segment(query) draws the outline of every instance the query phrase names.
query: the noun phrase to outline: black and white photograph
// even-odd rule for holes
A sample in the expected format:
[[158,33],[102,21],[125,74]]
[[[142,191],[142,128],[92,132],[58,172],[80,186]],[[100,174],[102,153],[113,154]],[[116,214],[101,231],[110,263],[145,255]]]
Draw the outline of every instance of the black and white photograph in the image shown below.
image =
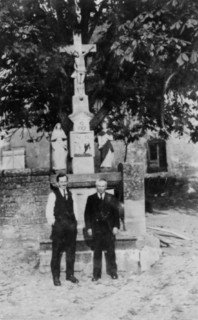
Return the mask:
[[198,320],[198,0],[0,0],[0,320]]

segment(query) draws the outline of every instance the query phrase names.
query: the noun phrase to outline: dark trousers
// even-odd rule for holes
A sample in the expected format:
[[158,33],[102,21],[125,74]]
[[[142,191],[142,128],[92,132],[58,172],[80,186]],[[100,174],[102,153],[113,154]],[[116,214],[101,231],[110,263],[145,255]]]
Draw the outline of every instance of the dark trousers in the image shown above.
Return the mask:
[[52,233],[52,253],[51,266],[51,270],[53,278],[56,277],[60,278],[60,269],[62,253],[66,251],[66,276],[68,277],[74,274],[74,270],[75,256],[76,245],[77,229],[73,229],[75,230],[65,230],[65,232],[60,234],[53,232]]
[[109,233],[102,234],[104,233],[96,233],[94,236],[94,252],[93,271],[93,275],[96,279],[101,277],[102,269],[102,251],[106,252],[105,256],[106,258],[106,265],[107,273],[111,275],[117,273],[117,269],[115,251],[115,236],[111,233],[107,232]]

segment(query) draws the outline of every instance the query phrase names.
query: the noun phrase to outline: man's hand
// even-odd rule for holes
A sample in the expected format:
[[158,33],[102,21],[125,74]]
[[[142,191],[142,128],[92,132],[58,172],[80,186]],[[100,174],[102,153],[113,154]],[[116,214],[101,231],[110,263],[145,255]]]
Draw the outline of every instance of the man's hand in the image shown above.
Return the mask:
[[119,228],[115,227],[113,229],[113,233],[115,236],[118,232],[118,229]]
[[88,229],[87,232],[90,237],[92,236],[92,229]]

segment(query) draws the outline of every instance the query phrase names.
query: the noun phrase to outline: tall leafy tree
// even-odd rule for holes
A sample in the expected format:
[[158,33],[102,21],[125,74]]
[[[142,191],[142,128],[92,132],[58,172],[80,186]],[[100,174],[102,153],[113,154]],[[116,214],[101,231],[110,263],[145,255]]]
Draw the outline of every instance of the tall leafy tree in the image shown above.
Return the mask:
[[[183,128],[187,126],[195,142],[197,138],[197,126],[191,119],[196,119],[196,112],[186,103],[179,103],[178,95],[187,95],[196,100],[198,51],[197,47],[198,25],[198,4],[196,0],[119,0],[104,1],[84,0],[77,1],[81,9],[82,19],[80,25],[77,24],[77,18],[74,0],[2,0],[0,4],[0,57],[0,84],[1,88],[0,99],[0,114],[6,113],[5,119],[7,126],[16,127],[37,125],[40,130],[51,130],[57,121],[61,121],[65,132],[70,129],[71,125],[67,117],[71,112],[71,97],[73,93],[73,83],[71,76],[73,69],[73,57],[67,54],[60,54],[58,47],[72,43],[72,35],[74,31],[81,31],[84,43],[93,42],[97,44],[97,53],[91,58],[87,59],[88,66],[86,82],[86,91],[90,98],[90,107],[95,116],[91,122],[92,128],[96,128],[104,116],[112,112],[117,115],[121,114],[123,107],[139,121],[140,126],[135,125],[132,136],[129,129],[128,134],[131,141],[144,134],[147,129],[155,130],[157,126],[165,137],[173,129],[183,134]],[[163,98],[170,90],[174,93],[171,100]],[[118,134],[115,122],[112,126]],[[124,137],[119,132],[117,138]]]
[[[197,69],[198,55],[197,46],[198,24],[198,3],[195,1],[148,1],[143,1],[124,1],[120,6],[118,1],[114,1],[114,14],[111,21],[115,20],[108,29],[114,27],[113,40],[111,44],[110,51],[114,56],[115,79],[114,98],[115,96],[114,106],[120,109],[121,102],[125,102],[127,108],[132,109],[133,115],[137,115],[142,126],[142,135],[148,127],[153,130],[157,127],[161,129],[161,133],[165,136],[174,129],[182,134],[185,126],[189,127],[192,136],[196,141],[195,126],[192,125],[192,120],[197,118],[196,114],[188,104],[179,103],[178,96],[184,95],[196,100],[197,82]],[[171,89],[174,93],[171,103],[168,99],[165,101],[164,97]]]

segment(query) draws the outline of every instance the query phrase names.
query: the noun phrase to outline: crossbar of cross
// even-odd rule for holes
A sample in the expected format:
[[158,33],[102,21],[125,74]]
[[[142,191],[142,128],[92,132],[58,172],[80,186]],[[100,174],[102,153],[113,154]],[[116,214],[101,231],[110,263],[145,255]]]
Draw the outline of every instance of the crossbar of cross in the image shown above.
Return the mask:
[[85,57],[88,53],[92,52],[96,52],[96,45],[94,44],[82,44],[82,39],[81,34],[74,34],[73,37],[74,42],[73,45],[63,46],[59,48],[60,53],[67,53],[74,56],[74,61],[75,59],[74,66],[74,71],[71,77],[75,78],[74,79],[74,85],[75,95],[79,95],[81,100],[82,99],[84,94],[85,94],[85,88],[84,83],[86,72]]

